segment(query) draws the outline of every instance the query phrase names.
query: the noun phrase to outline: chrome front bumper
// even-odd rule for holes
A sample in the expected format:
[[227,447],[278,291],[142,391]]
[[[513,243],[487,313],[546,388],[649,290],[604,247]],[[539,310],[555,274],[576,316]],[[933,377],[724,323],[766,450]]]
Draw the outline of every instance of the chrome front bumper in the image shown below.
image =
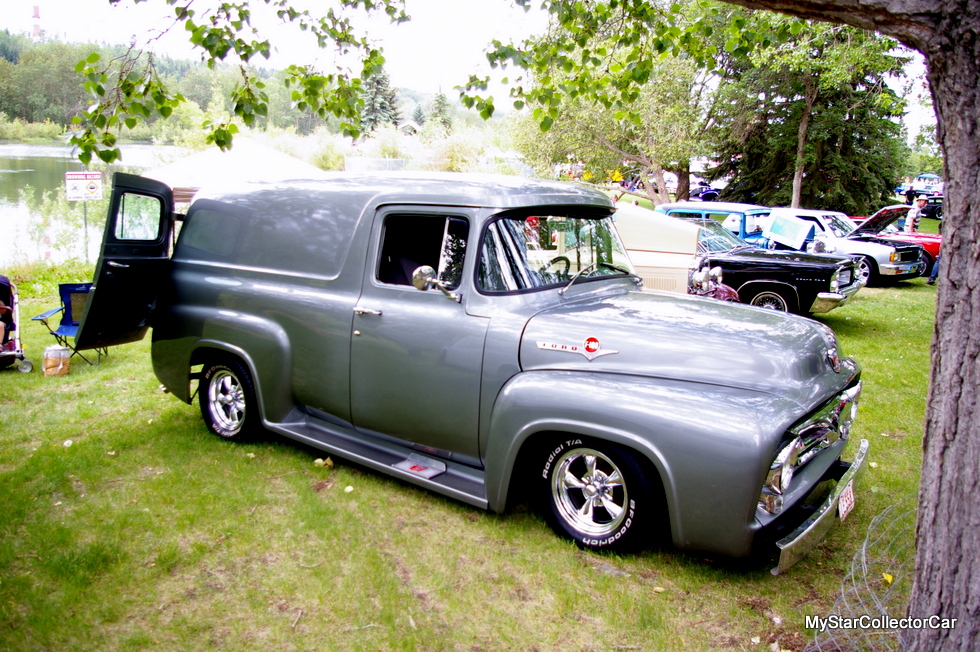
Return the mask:
[[857,453],[849,468],[843,475],[832,492],[814,514],[791,533],[776,543],[781,552],[777,566],[770,571],[775,576],[785,572],[811,551],[826,535],[838,520],[838,506],[842,495],[850,483],[853,492],[853,484],[865,469],[867,454],[870,446],[868,440],[862,439]]
[[862,282],[856,282],[839,292],[819,292],[809,310],[810,313],[825,313],[837,307],[844,305],[851,296],[864,286]]
[[880,264],[878,270],[881,275],[887,275],[894,276],[898,275],[907,276],[917,276],[921,275],[925,268],[925,264],[921,262],[903,263],[898,263]]

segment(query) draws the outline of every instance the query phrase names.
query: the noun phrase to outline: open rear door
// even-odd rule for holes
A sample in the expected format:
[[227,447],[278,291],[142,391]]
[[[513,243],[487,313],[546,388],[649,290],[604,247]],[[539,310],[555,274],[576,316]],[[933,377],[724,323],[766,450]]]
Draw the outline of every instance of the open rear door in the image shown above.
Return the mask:
[[174,202],[171,187],[157,181],[129,174],[117,173],[113,175],[113,188],[100,256],[96,269],[94,283],[82,317],[75,342],[78,349],[93,349],[136,341],[143,338],[149,326],[150,315],[169,268],[169,259],[174,221]]

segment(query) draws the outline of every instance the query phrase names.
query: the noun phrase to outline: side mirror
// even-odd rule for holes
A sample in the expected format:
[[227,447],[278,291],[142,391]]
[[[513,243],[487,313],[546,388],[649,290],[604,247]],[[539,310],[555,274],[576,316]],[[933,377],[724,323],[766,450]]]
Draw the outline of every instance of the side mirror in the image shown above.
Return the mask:
[[421,266],[414,270],[412,278],[412,283],[415,288],[422,291],[426,291],[433,287],[435,280],[435,271],[433,267],[427,265]]
[[434,268],[428,265],[424,265],[415,269],[412,276],[412,285],[417,289],[421,291],[426,291],[434,287],[438,288],[448,299],[458,302],[461,302],[461,295],[455,292],[451,292],[442,281],[437,278]]

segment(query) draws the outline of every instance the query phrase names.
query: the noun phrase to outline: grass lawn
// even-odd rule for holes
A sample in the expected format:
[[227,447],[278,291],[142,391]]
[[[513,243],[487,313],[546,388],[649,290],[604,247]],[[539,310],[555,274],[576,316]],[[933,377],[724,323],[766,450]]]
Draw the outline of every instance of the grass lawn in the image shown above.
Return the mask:
[[57,294],[42,284],[31,285],[34,296],[22,296],[21,319],[25,346],[37,369],[31,374],[0,370],[0,648],[8,652],[46,650],[559,650],[573,652],[619,650],[768,650],[772,643],[799,651],[814,634],[804,628],[804,615],[827,615],[873,516],[917,491],[936,290],[920,279],[891,287],[862,289],[847,306],[819,318],[839,333],[843,351],[863,364],[865,387],[854,439],[869,438],[873,465],[858,488],[855,512],[790,573],[774,578],[764,562],[739,566],[667,550],[618,557],[584,552],[553,534],[539,517],[522,509],[501,516],[486,513],[334,459],[334,467],[313,465],[323,453],[274,437],[250,445],[230,444],[208,434],[197,409],[162,392],[152,372],[148,342],[119,346],[96,367],[73,361],[69,376],[45,378],[40,371],[43,350],[54,339],[29,317],[57,304]]

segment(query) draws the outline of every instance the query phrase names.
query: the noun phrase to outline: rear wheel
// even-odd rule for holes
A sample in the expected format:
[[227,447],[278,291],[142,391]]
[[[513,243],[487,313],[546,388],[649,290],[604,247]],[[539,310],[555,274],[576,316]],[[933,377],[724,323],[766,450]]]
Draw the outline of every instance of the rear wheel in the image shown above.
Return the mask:
[[662,502],[661,492],[655,491],[650,474],[630,453],[610,443],[585,439],[570,438],[552,445],[544,456],[542,472],[545,513],[553,529],[559,534],[573,540],[582,547],[597,550],[607,549],[619,551],[632,550],[651,543],[650,536],[655,533],[659,525]]
[[754,295],[748,302],[751,305],[784,312],[790,312],[790,303],[784,294],[776,290],[762,290]]
[[250,439],[261,431],[261,424],[258,415],[253,382],[247,368],[238,360],[230,359],[211,363],[205,366],[199,391],[199,399],[203,420],[211,432],[225,439],[238,441]]

